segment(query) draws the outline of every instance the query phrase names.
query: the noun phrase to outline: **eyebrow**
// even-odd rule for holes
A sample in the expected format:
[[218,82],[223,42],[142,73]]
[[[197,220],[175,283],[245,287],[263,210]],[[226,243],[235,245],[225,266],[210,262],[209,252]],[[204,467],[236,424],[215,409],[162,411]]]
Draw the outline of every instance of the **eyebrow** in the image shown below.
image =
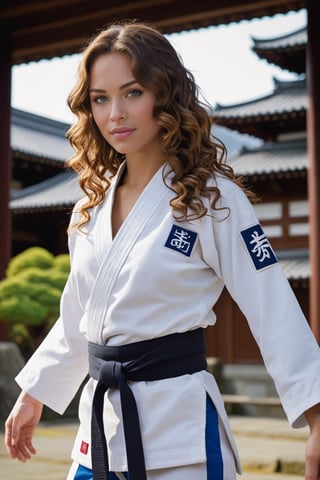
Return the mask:
[[[119,87],[119,90],[122,90],[132,85],[133,84],[138,83],[137,80],[134,79],[128,82],[127,82]],[[94,88],[90,88],[92,89],[89,89],[89,93],[93,92],[98,93],[104,93],[107,91],[103,89]]]

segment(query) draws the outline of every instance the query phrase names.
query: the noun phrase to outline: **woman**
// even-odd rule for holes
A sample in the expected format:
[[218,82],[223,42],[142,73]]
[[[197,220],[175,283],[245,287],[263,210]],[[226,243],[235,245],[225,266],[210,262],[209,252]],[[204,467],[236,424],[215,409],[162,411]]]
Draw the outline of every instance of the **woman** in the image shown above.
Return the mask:
[[79,406],[80,426],[72,454],[73,462],[67,479],[194,480],[232,480],[241,469],[221,397],[214,379],[206,370],[203,335],[204,328],[216,322],[212,309],[225,285],[243,311],[261,350],[266,366],[273,378],[291,424],[298,427],[310,423],[311,433],[307,448],[306,479],[314,480],[320,477],[320,358],[319,349],[250,203],[230,167],[224,164],[224,147],[210,137],[211,123],[205,108],[199,101],[193,77],[184,67],[168,40],[149,25],[127,22],[112,26],[98,34],[84,51],[79,70],[79,79],[69,98],[69,106],[78,119],[67,135],[76,153],[67,164],[77,172],[86,197],[74,208],[69,233],[71,272],[61,299],[61,315],[50,333],[17,377],[22,392],[6,423],[6,446],[11,457],[25,462],[35,452],[31,436],[40,418],[43,403],[60,413],[64,411],[89,371],[90,377],[83,390]]

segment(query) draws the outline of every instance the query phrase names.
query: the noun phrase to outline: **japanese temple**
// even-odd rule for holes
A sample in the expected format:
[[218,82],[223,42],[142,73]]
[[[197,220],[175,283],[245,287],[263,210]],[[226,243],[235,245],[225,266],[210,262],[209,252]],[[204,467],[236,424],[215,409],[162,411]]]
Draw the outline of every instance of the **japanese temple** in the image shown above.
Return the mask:
[[[257,213],[304,311],[308,317],[310,270],[309,266],[308,243],[309,227],[308,218],[307,182],[308,160],[306,145],[306,120],[307,106],[306,81],[304,75],[293,81],[282,81],[275,79],[273,93],[244,103],[225,106],[217,105],[214,114],[216,124],[213,132],[226,143],[229,153],[228,160],[238,174],[246,178],[247,182],[257,195],[259,200],[255,206]],[[15,254],[31,245],[41,245],[56,254],[67,251],[66,227],[72,207],[81,194],[75,175],[64,168],[64,162],[73,152],[65,137],[69,125],[13,108],[11,131],[13,158],[13,173],[10,208],[12,213],[12,250]],[[262,363],[259,352],[243,316],[228,294],[225,291],[215,310],[219,320],[213,331],[209,329],[207,335],[208,354],[222,359],[223,363],[234,364]],[[260,57],[301,74],[303,65],[301,51],[306,49],[306,28],[287,36],[263,41],[255,39],[253,49]],[[295,67],[293,52],[295,52],[299,65]],[[285,62],[289,51],[291,56],[290,63]]]
[[[259,148],[245,142],[241,152],[229,157],[238,174],[242,174],[259,194],[260,200],[256,209],[306,313],[308,300],[304,301],[310,286],[310,322],[316,337],[320,341],[320,255],[318,247],[320,224],[318,211],[320,203],[320,173],[318,169],[319,140],[317,136],[319,121],[319,92],[318,87],[320,75],[318,56],[319,31],[318,27],[319,5],[318,0],[266,0],[238,2],[224,0],[213,3],[207,0],[196,2],[167,0],[165,10],[161,1],[150,2],[127,2],[103,4],[95,0],[91,2],[78,2],[71,0],[55,5],[35,0],[26,3],[22,0],[13,0],[0,5],[1,39],[4,47],[1,62],[1,121],[3,126],[0,144],[2,167],[0,203],[7,206],[9,195],[9,178],[13,170],[10,192],[10,213],[5,207],[0,210],[3,233],[1,239],[0,274],[3,275],[10,256],[32,244],[40,244],[57,253],[66,249],[65,227],[73,204],[80,194],[75,179],[71,173],[63,169],[63,164],[70,151],[60,155],[58,145],[67,127],[36,116],[22,119],[27,112],[13,111],[10,123],[10,77],[12,65],[78,52],[91,33],[101,25],[101,18],[107,23],[116,17],[139,18],[154,21],[167,33],[223,24],[306,8],[308,15],[308,41],[304,31],[274,39],[254,40],[254,49],[261,58],[298,73],[308,72],[304,95],[309,97],[308,120],[308,157],[305,150],[306,141],[297,123],[293,122],[290,131],[280,131],[280,120],[287,124],[288,112],[284,111],[282,118],[278,115],[279,132],[270,130],[273,122],[266,111],[256,112],[254,118],[260,120],[260,132],[250,132],[261,139]],[[259,356],[253,347],[248,349],[247,338],[239,345],[238,331],[244,328],[239,322],[232,327],[232,316],[237,315],[230,301],[225,306],[228,318],[223,331],[208,336],[209,355],[220,355],[224,362],[260,362]],[[297,204],[289,204],[290,199],[285,197],[285,189],[294,186],[301,189],[299,202],[305,202],[309,195],[309,251],[312,261],[309,267],[307,243],[308,235],[307,203],[299,203],[297,212]],[[32,138],[29,121],[35,121],[34,134],[43,139],[48,135],[52,137],[55,146],[47,151],[38,149],[47,142],[30,144]],[[239,114],[228,115],[228,106],[218,106],[216,117],[221,116],[219,128],[230,120],[237,121]],[[274,218],[263,218],[267,204],[281,199],[281,215],[272,208]],[[235,132],[248,132],[244,123],[254,125],[248,115],[241,115],[239,125],[227,125]],[[306,105],[288,116],[292,119],[297,115],[301,123],[306,115]],[[274,95],[284,93],[286,82],[275,81]],[[299,225],[290,227],[292,208]],[[290,142],[293,155],[288,155],[284,142]],[[264,156],[274,160],[265,165]],[[308,268],[312,270],[310,284]],[[246,103],[254,105],[259,99]],[[29,127],[29,135],[22,140]],[[308,61],[306,67],[305,56],[306,49]],[[9,131],[11,126],[11,149]],[[260,134],[267,131],[267,137]],[[275,110],[273,118],[278,116]],[[295,148],[292,134],[296,142]]]
[[11,186],[11,198],[10,207],[12,214],[12,244],[11,248],[14,255],[27,248],[34,245],[42,246],[55,254],[67,252],[67,244],[66,229],[72,207],[81,195],[75,176],[64,167],[65,161],[72,153],[72,149],[65,137],[69,125],[64,123],[23,111],[12,109],[11,138],[11,144],[13,155],[13,164]]

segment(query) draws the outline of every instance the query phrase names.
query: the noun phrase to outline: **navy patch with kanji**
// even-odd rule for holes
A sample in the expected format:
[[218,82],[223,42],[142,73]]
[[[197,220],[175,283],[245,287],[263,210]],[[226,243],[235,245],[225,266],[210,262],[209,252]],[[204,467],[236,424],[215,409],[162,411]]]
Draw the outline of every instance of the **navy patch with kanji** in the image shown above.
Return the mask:
[[241,231],[240,233],[245,244],[247,250],[255,266],[256,270],[260,270],[270,266],[274,264],[278,263],[277,257],[274,253],[269,241],[264,232],[260,224],[256,225]]
[[197,233],[182,227],[175,225],[173,225],[167,240],[164,246],[181,253],[186,256],[190,257],[193,248],[197,237]]

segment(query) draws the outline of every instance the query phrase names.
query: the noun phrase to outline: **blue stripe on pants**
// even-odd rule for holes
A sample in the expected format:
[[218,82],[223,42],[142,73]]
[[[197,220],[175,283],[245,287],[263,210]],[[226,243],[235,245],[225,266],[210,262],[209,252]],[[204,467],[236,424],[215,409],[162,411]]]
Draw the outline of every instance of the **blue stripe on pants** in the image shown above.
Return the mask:
[[75,475],[74,478],[74,480],[92,480],[92,470],[81,465],[79,465]]
[[[207,397],[206,408],[206,428],[205,432],[206,438],[207,468],[207,480],[223,480],[223,462],[220,443],[218,416],[215,407],[208,395]],[[74,480],[92,480],[92,470],[89,469],[79,464]],[[110,480],[119,480],[117,476],[112,472],[109,474]],[[127,480],[130,480],[127,472],[123,472],[123,474]]]
[[207,466],[207,480],[223,480],[223,462],[221,450],[219,428],[218,417],[216,409],[212,401],[209,396],[207,396],[206,409],[206,444]]

